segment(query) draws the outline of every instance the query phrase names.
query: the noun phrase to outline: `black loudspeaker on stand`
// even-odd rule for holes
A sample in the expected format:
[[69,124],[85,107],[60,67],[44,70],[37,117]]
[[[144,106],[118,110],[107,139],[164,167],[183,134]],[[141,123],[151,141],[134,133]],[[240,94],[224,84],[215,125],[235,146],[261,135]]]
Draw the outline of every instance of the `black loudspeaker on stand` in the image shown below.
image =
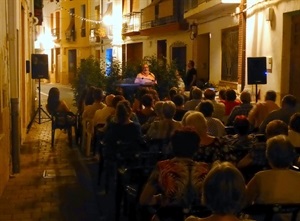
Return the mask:
[[248,84],[255,84],[256,92],[256,103],[258,100],[258,94],[257,85],[260,84],[267,84],[267,74],[266,61],[266,57],[248,57],[247,60],[247,64],[248,70],[247,68],[248,74]]
[[[31,127],[37,116],[38,116],[38,120],[37,123],[39,124],[50,121],[51,120],[51,116],[42,108],[41,101],[41,79],[44,78],[48,79],[48,55],[46,54],[32,54],[31,58],[32,60],[31,61],[32,79],[38,79],[38,107],[34,114],[34,115],[27,127],[27,133],[28,133]],[[42,113],[43,112],[46,116],[48,118],[42,118],[41,112]],[[47,120],[42,122],[42,119],[47,119]]]

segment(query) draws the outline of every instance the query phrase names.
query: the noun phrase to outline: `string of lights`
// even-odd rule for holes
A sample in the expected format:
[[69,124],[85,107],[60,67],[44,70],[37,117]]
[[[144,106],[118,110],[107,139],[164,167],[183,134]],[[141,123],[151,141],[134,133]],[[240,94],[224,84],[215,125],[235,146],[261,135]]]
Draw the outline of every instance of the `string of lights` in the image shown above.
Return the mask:
[[[74,13],[72,13],[69,11],[70,10],[63,7],[60,5],[59,4],[59,8],[62,10],[64,10],[69,13],[69,15],[74,17],[75,18],[79,19],[83,21],[89,22],[91,23],[98,24],[102,23],[102,21],[90,19],[83,17]],[[57,2],[56,4],[58,4]]]

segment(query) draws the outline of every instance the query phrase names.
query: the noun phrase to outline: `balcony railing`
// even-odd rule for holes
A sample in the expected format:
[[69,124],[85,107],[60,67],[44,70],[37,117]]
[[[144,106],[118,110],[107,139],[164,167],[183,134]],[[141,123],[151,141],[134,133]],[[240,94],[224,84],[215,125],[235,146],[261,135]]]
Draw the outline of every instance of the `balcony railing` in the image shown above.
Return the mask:
[[195,8],[199,5],[206,2],[208,2],[211,0],[185,0],[184,5],[184,11],[187,12],[187,11]]
[[131,13],[124,15],[123,16],[123,27],[122,32],[123,34],[135,32],[139,32],[141,27],[141,12],[131,12]]
[[160,26],[175,23],[183,23],[185,22],[183,16],[184,13],[183,8],[183,2],[181,5],[181,1],[174,0],[170,0],[154,5],[150,5],[142,10],[141,22],[142,22],[141,26],[141,30],[143,30]]
[[52,30],[51,28],[51,33],[53,37],[57,40],[60,39],[60,32],[58,28],[53,28]]
[[100,37],[97,32],[98,28],[93,28],[89,30],[91,31],[90,32],[89,39],[90,43],[99,43],[100,41]]
[[70,29],[65,32],[66,40],[70,42],[72,42],[76,40],[76,31],[71,29]]

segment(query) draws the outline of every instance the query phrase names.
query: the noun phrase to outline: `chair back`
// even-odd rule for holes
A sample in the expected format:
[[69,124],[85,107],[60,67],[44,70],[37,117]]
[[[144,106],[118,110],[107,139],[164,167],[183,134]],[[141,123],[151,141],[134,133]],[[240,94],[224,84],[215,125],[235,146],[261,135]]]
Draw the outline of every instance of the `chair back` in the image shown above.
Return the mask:
[[71,127],[76,125],[76,115],[74,113],[70,112],[55,112],[52,116],[51,114],[52,122],[52,129],[66,129],[71,128]]
[[285,215],[290,214],[290,221],[296,221],[300,208],[300,203],[296,203],[294,204],[254,204],[243,209],[242,213],[245,214],[249,215],[251,217],[259,216],[263,216],[264,217],[264,221],[271,221],[275,219],[275,216],[280,215]]

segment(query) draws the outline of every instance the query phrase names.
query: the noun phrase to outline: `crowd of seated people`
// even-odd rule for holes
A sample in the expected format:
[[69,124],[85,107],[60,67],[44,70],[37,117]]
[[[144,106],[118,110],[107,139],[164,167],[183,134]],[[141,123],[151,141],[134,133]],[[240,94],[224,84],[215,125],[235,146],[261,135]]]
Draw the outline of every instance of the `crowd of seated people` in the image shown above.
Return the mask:
[[[269,171],[265,174],[276,172],[281,169],[292,174],[299,172],[288,170],[292,164],[298,165],[298,155],[293,153],[288,165],[282,168],[272,161],[272,151],[279,155],[285,156],[285,150],[272,149],[272,143],[280,142],[281,147],[300,148],[300,113],[295,111],[296,99],[293,95],[287,95],[283,97],[280,108],[276,103],[276,93],[272,91],[267,91],[264,102],[250,105],[251,99],[250,93],[245,90],[238,99],[234,90],[226,90],[224,98],[216,99],[215,90],[207,89],[202,93],[201,89],[195,87],[190,91],[195,94],[192,99],[173,88],[169,98],[164,100],[158,100],[155,90],[147,88],[140,89],[133,104],[120,95],[108,95],[100,99],[103,104],[94,114],[94,127],[98,124],[104,124],[103,130],[104,134],[103,142],[113,146],[118,141],[143,143],[156,139],[163,139],[169,144],[164,151],[169,159],[153,165],[154,169],[148,180],[140,197],[140,204],[145,205],[159,204],[164,205],[174,200],[178,193],[168,191],[173,190],[179,190],[171,172],[178,172],[181,188],[191,188],[192,183],[186,183],[186,172],[190,171],[188,177],[194,172],[191,168],[186,169],[181,162],[189,162],[193,165],[205,165],[206,169],[200,181],[201,185],[206,174],[209,170],[214,174],[212,167],[216,161],[225,162],[218,173],[226,173],[222,170],[226,167],[235,179],[240,179],[240,172],[246,181],[238,180],[240,187],[246,184],[250,187],[262,179],[257,171]],[[221,214],[208,198],[204,202],[212,211],[212,220]],[[237,207],[223,214],[233,219],[237,218],[236,214],[241,208]],[[232,126],[233,134],[226,134],[225,125]],[[197,140],[197,145],[192,155],[188,150]],[[174,182],[174,189],[164,186],[170,181]],[[186,220],[199,220],[195,216]],[[167,173],[164,166],[172,170]],[[254,196],[249,202],[256,202]],[[209,191],[203,186],[202,192]],[[226,179],[220,175],[219,179]],[[249,190],[247,196],[252,195]],[[96,121],[97,114],[100,120]],[[197,96],[201,93],[201,98]],[[283,154],[278,154],[281,150]]]

